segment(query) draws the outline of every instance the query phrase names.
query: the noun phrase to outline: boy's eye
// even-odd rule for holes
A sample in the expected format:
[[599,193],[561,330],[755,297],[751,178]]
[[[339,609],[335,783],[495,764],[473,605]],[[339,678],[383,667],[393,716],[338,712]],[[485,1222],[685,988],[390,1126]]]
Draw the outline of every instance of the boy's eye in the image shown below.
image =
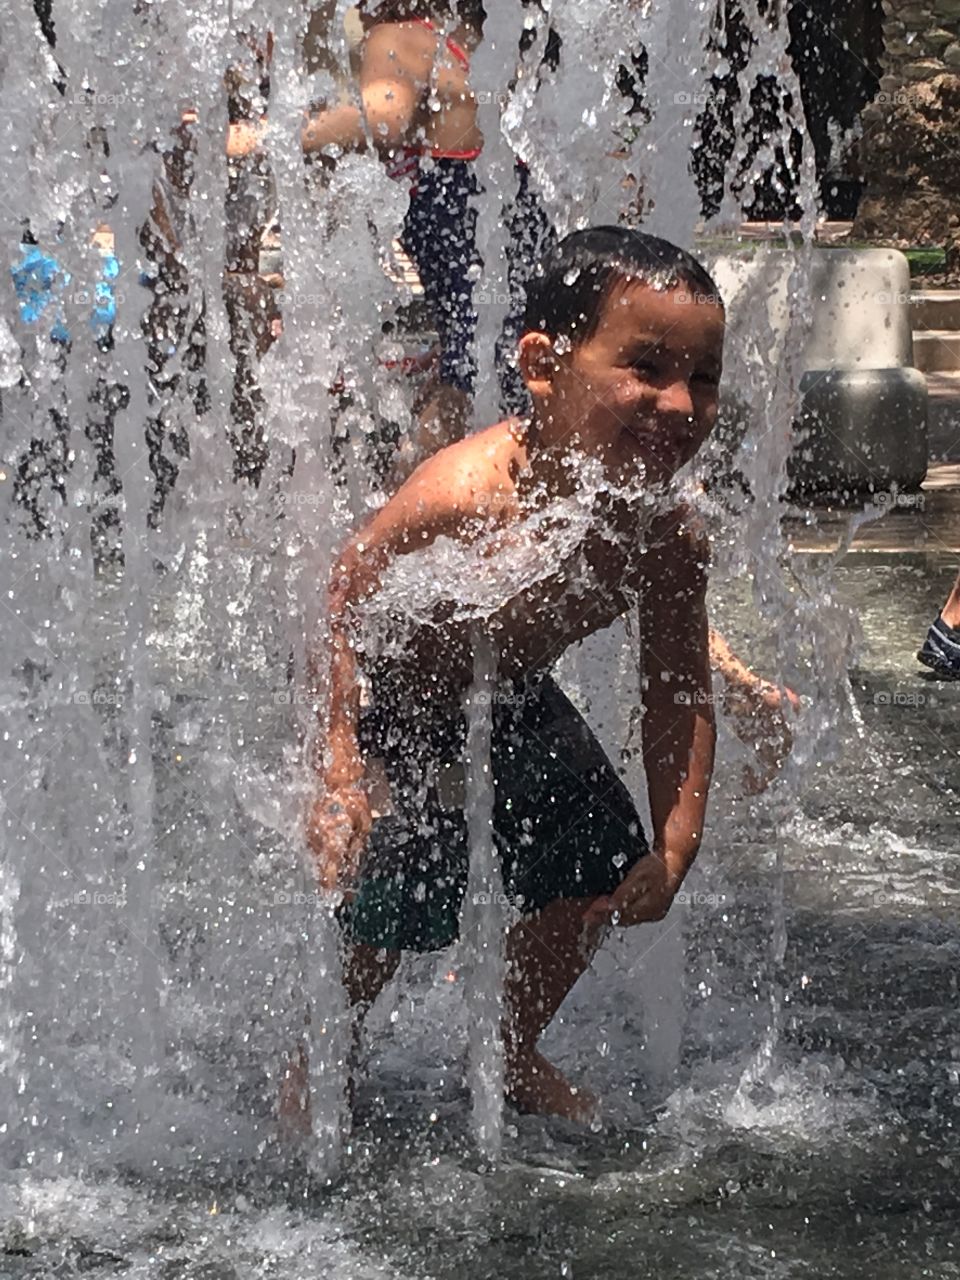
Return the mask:
[[658,366],[654,361],[648,360],[638,360],[633,362],[632,367],[637,372],[647,376],[655,376],[658,372]]

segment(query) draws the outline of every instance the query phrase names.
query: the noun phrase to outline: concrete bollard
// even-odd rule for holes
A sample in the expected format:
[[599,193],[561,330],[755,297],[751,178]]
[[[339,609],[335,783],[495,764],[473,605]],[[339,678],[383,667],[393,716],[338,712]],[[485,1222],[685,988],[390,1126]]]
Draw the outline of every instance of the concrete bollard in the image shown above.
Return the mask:
[[[802,343],[800,397],[796,421],[797,443],[791,463],[791,476],[796,491],[825,497],[867,493],[896,485],[903,488],[917,487],[925,475],[928,457],[926,380],[913,366],[909,265],[903,253],[887,249],[817,249],[812,256],[812,321]],[[732,339],[728,367],[731,387],[748,381],[751,358],[784,367],[787,342],[798,341],[789,323],[789,281],[795,254],[774,248],[750,255],[718,255],[710,265],[727,308]],[[736,348],[741,333],[759,333],[757,348],[746,354]]]

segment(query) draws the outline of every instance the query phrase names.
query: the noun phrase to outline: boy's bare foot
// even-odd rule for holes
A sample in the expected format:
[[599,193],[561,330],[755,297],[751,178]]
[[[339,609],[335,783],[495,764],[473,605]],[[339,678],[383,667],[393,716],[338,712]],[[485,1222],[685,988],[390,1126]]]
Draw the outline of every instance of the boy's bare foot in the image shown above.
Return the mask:
[[570,1084],[560,1071],[538,1052],[532,1050],[508,1065],[505,1092],[506,1100],[522,1113],[556,1115],[581,1124],[588,1124],[596,1118],[599,1104],[598,1099],[587,1090]]

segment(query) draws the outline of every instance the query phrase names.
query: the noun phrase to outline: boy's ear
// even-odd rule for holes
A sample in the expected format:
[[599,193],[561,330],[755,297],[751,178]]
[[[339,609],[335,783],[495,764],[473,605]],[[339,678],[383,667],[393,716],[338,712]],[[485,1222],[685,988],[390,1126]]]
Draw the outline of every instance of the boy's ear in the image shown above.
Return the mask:
[[552,338],[546,333],[534,331],[523,334],[518,343],[518,362],[526,387],[533,397],[541,397],[549,395],[553,388],[553,384],[558,365],[557,355]]

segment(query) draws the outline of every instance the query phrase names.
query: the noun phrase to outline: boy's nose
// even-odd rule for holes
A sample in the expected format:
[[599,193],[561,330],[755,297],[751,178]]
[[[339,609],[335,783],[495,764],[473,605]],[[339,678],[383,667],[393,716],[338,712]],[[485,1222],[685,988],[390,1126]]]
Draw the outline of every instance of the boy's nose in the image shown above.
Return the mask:
[[694,415],[694,408],[693,399],[689,384],[685,379],[677,379],[660,389],[658,407],[659,413],[691,419]]

